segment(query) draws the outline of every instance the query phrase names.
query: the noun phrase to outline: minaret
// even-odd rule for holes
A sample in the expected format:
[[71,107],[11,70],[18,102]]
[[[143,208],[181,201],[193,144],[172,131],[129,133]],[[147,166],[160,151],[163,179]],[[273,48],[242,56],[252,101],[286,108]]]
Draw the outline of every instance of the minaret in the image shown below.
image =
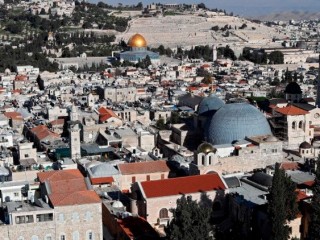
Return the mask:
[[71,159],[79,159],[81,156],[80,134],[80,130],[81,130],[78,123],[71,123],[69,127],[69,140],[71,155]]
[[214,63],[217,59],[217,49],[216,45],[214,45],[212,46],[213,50],[213,59],[212,59]]
[[73,104],[71,108],[70,115],[69,114],[70,120],[71,121],[73,122],[78,120],[78,116],[77,107]]
[[320,54],[319,56],[319,64],[318,68],[319,67],[318,71],[317,84],[317,94],[316,103],[316,107],[319,108],[320,106]]

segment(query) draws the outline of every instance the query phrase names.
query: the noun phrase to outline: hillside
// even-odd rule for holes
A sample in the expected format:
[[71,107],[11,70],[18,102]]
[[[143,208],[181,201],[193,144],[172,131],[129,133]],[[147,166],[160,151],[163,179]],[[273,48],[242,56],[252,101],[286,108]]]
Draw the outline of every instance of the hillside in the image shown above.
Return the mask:
[[258,24],[245,19],[232,16],[212,16],[208,17],[189,14],[180,14],[182,15],[162,16],[143,18],[135,18],[130,21],[128,29],[123,33],[118,34],[117,39],[118,41],[122,39],[126,41],[135,33],[140,33],[147,39],[149,46],[156,47],[161,44],[167,47],[175,47],[179,46],[184,47],[188,47],[196,45],[204,45],[221,44],[253,46],[264,46],[267,44],[275,45],[272,41],[273,38],[281,38],[285,37],[275,29],[268,27],[262,24]]
[[320,12],[299,11],[289,11],[290,12],[271,13],[273,14],[264,15],[259,17],[255,17],[255,19],[258,19],[264,21],[272,21],[277,20],[288,21],[293,19],[298,21],[301,20],[311,20],[320,19]]

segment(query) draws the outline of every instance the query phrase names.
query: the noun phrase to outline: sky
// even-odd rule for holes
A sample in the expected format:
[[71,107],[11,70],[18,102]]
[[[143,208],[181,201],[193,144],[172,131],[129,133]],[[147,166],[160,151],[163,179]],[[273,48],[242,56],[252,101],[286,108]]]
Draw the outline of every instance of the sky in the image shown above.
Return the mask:
[[273,13],[288,11],[301,11],[320,12],[320,0],[204,0],[200,1],[184,0],[169,0],[165,1],[157,0],[159,1],[153,0],[90,0],[93,2],[103,1],[109,4],[117,5],[119,3],[126,5],[131,5],[136,4],[141,1],[144,4],[148,4],[153,2],[168,3],[185,3],[187,4],[204,2],[208,8],[213,8],[224,9],[228,12],[232,12],[235,14],[243,16],[257,16],[266,14]]

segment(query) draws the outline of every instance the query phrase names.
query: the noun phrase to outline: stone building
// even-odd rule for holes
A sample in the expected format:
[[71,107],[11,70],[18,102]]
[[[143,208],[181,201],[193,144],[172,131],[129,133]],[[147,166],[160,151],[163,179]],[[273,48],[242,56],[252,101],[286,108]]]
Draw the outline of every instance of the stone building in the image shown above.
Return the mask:
[[202,143],[195,152],[194,163],[196,166],[191,165],[191,168],[196,168],[196,173],[199,169],[201,175],[211,172],[217,172],[223,174],[242,172],[249,172],[255,169],[265,168],[266,166],[274,164],[277,162],[282,162],[284,158],[282,151],[282,142],[270,135],[262,136],[256,136],[248,137],[244,143],[239,142],[232,144],[229,148],[223,149],[223,153],[220,148],[225,148],[227,145],[213,145],[209,143]]
[[172,214],[169,210],[172,208],[176,208],[176,201],[183,195],[192,196],[193,201],[194,200],[200,201],[203,194],[206,193],[216,207],[214,212],[215,216],[219,216],[223,207],[223,197],[226,192],[227,194],[227,186],[223,179],[216,173],[213,174],[201,175],[176,178],[172,178],[152,181],[136,182],[132,187],[133,199],[131,203],[131,209],[133,214],[137,213],[144,218],[151,224],[155,226],[166,225],[168,221],[172,218]]
[[24,240],[28,239],[37,240],[41,239],[48,240],[57,239],[62,240],[71,239],[102,240],[102,211],[100,198],[94,191],[90,190],[90,184],[81,174],[78,170],[64,170],[62,171],[51,171],[38,173],[38,179],[40,183],[39,189],[35,189],[27,192],[22,201],[14,201],[6,202],[2,209],[4,212],[4,219],[5,225],[0,225],[0,233],[1,239],[11,239]]
[[120,88],[106,87],[104,90],[104,98],[108,100],[110,100],[114,103],[133,102],[137,100],[136,98],[137,92],[136,87],[124,87]]

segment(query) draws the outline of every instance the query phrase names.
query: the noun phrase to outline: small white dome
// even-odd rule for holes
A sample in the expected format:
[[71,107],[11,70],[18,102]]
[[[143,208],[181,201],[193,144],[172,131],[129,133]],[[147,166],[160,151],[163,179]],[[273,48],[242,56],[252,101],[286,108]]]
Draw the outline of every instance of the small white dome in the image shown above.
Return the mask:
[[112,207],[115,208],[123,208],[124,207],[121,201],[116,201],[112,203]]

